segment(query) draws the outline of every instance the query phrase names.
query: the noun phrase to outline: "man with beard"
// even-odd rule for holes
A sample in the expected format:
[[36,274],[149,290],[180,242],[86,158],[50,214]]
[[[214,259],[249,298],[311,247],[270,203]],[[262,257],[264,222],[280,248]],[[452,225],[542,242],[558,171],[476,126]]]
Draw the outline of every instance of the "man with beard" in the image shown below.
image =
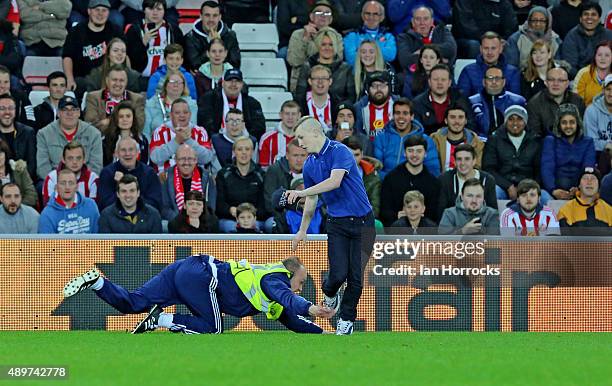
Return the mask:
[[26,205],[22,205],[22,196],[19,186],[14,183],[9,183],[0,186],[0,199],[2,206],[0,209],[0,234],[36,234],[38,231],[38,226],[39,214],[31,207]]
[[367,77],[366,82],[367,95],[363,96],[355,105],[356,115],[356,119],[355,128],[369,136],[372,142],[375,136],[381,132],[386,124],[393,118],[393,104],[397,96],[391,96],[389,73],[382,71],[377,71],[372,73]]
[[36,136],[34,130],[30,127],[15,121],[17,105],[15,100],[11,95],[5,94],[0,94],[0,138],[7,143],[15,160],[23,159],[27,165],[28,172],[33,181],[37,180],[36,171]]
[[524,179],[518,185],[517,192],[518,199],[509,203],[507,208],[501,213],[500,220],[500,232],[502,236],[537,236],[560,235],[559,224],[554,213],[549,207],[543,206],[540,202],[540,196],[541,190],[539,185],[536,181],[529,179]]

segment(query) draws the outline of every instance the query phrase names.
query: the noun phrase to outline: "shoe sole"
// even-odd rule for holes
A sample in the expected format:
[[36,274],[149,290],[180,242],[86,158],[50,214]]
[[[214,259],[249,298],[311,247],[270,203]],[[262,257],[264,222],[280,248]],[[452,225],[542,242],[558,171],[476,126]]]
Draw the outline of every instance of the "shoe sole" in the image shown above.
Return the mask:
[[147,330],[139,332],[138,331],[140,327],[150,320],[152,316],[160,307],[159,305],[155,305],[149,312],[146,317],[141,320],[138,324],[131,332],[131,334],[140,334],[144,333],[148,331],[153,331],[151,330]]
[[336,303],[334,307],[329,306],[328,304],[324,302],[326,306],[330,307],[331,308],[337,313],[338,313],[341,303],[342,299],[342,297],[340,293],[340,291],[339,290],[335,297],[336,299]]
[[63,290],[64,297],[67,298],[72,296],[90,287],[100,276],[100,272],[95,268],[88,271],[82,275],[74,278],[69,282],[65,286]]

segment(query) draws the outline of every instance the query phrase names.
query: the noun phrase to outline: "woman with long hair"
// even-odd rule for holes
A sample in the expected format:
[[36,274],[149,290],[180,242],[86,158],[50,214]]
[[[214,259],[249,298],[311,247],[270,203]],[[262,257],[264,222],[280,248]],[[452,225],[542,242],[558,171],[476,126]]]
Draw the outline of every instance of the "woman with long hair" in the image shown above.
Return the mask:
[[369,74],[378,71],[385,71],[389,74],[390,82],[390,92],[396,96],[399,91],[399,87],[396,74],[392,67],[384,61],[380,47],[372,40],[365,40],[360,43],[358,50],[357,58],[355,62],[354,75],[355,90],[357,96],[357,100],[365,95],[365,81],[368,75]]
[[586,106],[590,105],[595,97],[603,91],[603,83],[607,75],[611,73],[612,57],[612,40],[607,40],[601,42],[596,46],[591,63],[579,70],[574,80],[574,92],[583,98]]
[[126,43],[120,38],[112,38],[108,44],[106,53],[104,57],[102,65],[92,70],[90,74],[86,77],[87,91],[93,91],[106,88],[106,77],[110,69],[114,65],[119,65],[126,69],[128,76],[128,81],[127,90],[134,92],[141,92],[146,90],[147,81],[140,73],[132,69],[129,64],[129,60],[126,53],[127,49]]
[[168,227],[169,233],[185,234],[198,233],[218,233],[218,219],[208,207],[202,192],[193,190],[185,193],[185,202],[184,207],[174,219],[169,222]]
[[182,97],[187,103],[191,112],[192,120],[196,120],[198,108],[196,101],[189,97],[189,89],[186,84],[186,80],[184,76],[180,71],[167,76],[163,83],[161,92],[148,99],[145,105],[145,123],[143,131],[143,135],[150,140],[153,133],[157,128],[170,119],[170,108],[174,100]]
[[0,186],[10,183],[14,183],[19,186],[22,198],[22,203],[32,207],[36,207],[38,199],[37,193],[31,178],[28,173],[25,161],[21,160],[11,160],[12,154],[10,148],[7,142],[1,139],[0,140]]
[[428,90],[429,89],[428,80],[429,74],[432,68],[443,61],[441,52],[436,45],[425,45],[420,51],[418,60],[416,64],[410,67],[405,76],[404,85],[402,95],[410,99]]
[[546,73],[551,68],[556,67],[551,48],[547,42],[543,40],[536,40],[531,48],[526,68],[521,75],[521,93],[527,101],[540,91],[546,88],[544,81],[546,80]]
[[203,95],[208,91],[221,86],[222,79],[226,71],[234,67],[226,61],[228,52],[222,39],[218,38],[211,39],[207,53],[209,61],[201,65],[198,69],[195,75],[195,79],[198,95]]
[[115,161],[115,150],[117,142],[122,138],[129,137],[134,138],[139,145],[140,155],[139,160],[147,165],[148,161],[149,144],[147,138],[140,133],[138,121],[134,107],[129,101],[123,101],[116,106],[111,115],[108,129],[108,133],[103,140],[103,165],[105,166]]

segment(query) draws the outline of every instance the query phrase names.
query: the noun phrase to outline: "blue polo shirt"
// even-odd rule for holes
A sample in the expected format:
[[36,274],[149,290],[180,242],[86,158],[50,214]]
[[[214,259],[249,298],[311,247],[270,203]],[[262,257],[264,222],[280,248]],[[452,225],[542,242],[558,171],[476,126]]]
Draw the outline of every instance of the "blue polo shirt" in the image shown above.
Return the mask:
[[317,154],[310,154],[305,163],[303,169],[304,184],[307,189],[329,178],[332,170],[338,169],[346,171],[339,188],[321,194],[327,206],[328,212],[331,217],[362,217],[372,211],[362,179],[352,153],[348,147],[336,141],[326,139],[321,151]]

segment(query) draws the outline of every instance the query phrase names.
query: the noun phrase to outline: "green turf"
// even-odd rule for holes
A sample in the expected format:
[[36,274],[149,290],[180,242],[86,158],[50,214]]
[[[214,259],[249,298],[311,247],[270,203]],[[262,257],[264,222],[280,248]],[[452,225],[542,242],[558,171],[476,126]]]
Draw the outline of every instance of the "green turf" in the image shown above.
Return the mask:
[[71,378],[67,381],[0,381],[0,385],[81,385],[85,386],[162,385],[323,385],[496,385],[612,385],[612,334],[573,333],[356,333],[350,337],[299,335],[286,332],[240,333],[231,332],[221,335],[186,335],[158,332],[134,336],[122,332],[0,332],[0,364],[69,365]]

